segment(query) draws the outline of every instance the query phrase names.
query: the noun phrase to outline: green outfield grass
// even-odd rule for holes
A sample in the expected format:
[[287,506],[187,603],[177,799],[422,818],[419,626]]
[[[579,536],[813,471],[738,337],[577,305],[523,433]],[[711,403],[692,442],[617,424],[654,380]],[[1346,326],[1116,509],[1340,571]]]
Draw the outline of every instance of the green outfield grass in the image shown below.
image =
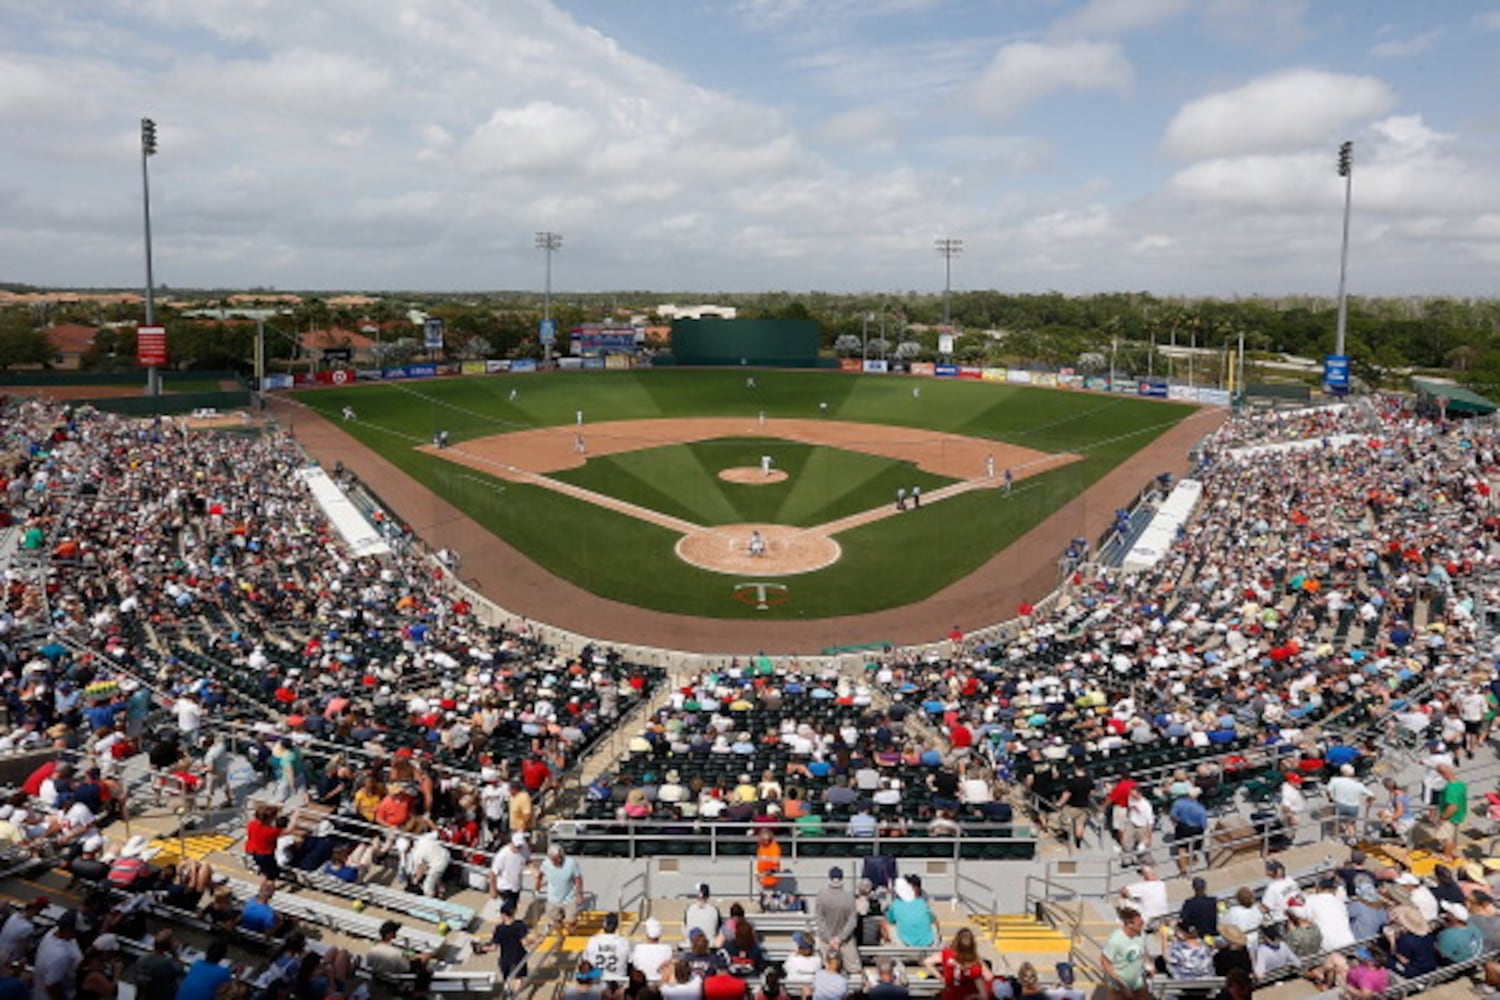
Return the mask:
[[[672,370],[471,377],[305,391],[296,398],[336,420],[346,404],[360,417],[345,428],[555,574],[607,598],[654,609],[707,617],[813,618],[872,611],[917,602],[972,571],[1188,414],[1193,407],[1131,398],[994,384],[788,371],[755,371],[756,389],[746,389],[743,371]],[[572,424],[581,408],[586,422],[667,417],[722,416],[817,418],[828,403],[827,419],[936,430],[1018,444],[1043,452],[1078,452],[1084,459],[1019,483],[1009,498],[994,490],[976,491],[839,534],[844,558],[824,570],[785,579],[791,600],[764,613],[732,599],[733,577],[691,568],[673,555],[677,534],[537,486],[504,482],[413,449],[446,429],[454,442],[534,427]],[[926,493],[947,482],[904,463],[840,449],[746,439],[722,439],[589,459],[585,466],[556,477],[701,524],[759,521],[797,525],[820,523],[894,500],[895,488],[919,483]],[[755,466],[770,448],[792,479],[783,485],[736,486],[716,479],[718,469],[731,465]],[[1091,531],[1081,519],[1074,535]]]

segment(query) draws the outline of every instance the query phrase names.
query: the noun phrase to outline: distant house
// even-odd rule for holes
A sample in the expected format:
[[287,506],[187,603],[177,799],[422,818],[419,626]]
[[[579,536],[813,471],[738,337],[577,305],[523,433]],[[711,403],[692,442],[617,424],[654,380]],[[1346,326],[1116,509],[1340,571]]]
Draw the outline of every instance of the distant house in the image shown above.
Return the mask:
[[320,361],[324,358],[323,352],[327,350],[349,349],[352,353],[350,363],[357,365],[373,364],[375,340],[363,333],[340,328],[305,331],[299,335],[299,353],[303,360]]
[[59,324],[48,328],[46,332],[53,349],[58,356],[58,367],[71,370],[75,370],[81,367],[82,356],[94,346],[98,331],[96,327],[77,324]]

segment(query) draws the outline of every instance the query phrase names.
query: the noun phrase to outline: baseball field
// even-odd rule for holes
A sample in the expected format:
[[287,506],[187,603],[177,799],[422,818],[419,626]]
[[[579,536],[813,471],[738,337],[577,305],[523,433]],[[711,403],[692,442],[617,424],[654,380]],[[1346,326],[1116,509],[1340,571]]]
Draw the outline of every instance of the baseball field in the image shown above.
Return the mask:
[[[638,607],[696,617],[789,620],[853,615],[920,602],[969,574],[1193,411],[1189,406],[1134,398],[986,383],[790,371],[668,370],[477,376],[321,389],[298,393],[298,401],[312,407],[546,570],[595,595]],[[1077,534],[1097,532],[1098,512],[1079,512]]]

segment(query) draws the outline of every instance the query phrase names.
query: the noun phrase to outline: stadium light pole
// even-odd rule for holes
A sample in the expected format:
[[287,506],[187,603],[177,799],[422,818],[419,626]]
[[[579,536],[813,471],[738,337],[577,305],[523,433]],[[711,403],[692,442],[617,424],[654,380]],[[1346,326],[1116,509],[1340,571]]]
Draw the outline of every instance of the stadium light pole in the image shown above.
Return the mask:
[[1342,241],[1338,293],[1335,355],[1345,356],[1345,348],[1347,314],[1346,281],[1349,240],[1350,214],[1352,197],[1353,141],[1344,141],[1339,148],[1337,165],[1339,176],[1345,179],[1345,195],[1342,228]]
[[[157,153],[156,123],[150,118],[141,118],[141,163],[143,194],[144,243],[145,253],[145,306],[147,326],[155,326],[154,303],[154,283],[152,249],[148,159]],[[152,365],[148,370],[148,395],[159,395],[158,375],[156,367]]]
[[963,245],[963,240],[958,238],[945,237],[936,239],[934,244],[937,254],[943,257],[945,261],[944,324],[951,328],[951,260],[962,253]]
[[[551,305],[552,254],[561,250],[563,238],[560,233],[549,231],[540,231],[535,234],[535,247],[545,253],[544,324],[550,324],[552,320]],[[544,342],[544,361],[550,362],[552,355],[552,342]]]

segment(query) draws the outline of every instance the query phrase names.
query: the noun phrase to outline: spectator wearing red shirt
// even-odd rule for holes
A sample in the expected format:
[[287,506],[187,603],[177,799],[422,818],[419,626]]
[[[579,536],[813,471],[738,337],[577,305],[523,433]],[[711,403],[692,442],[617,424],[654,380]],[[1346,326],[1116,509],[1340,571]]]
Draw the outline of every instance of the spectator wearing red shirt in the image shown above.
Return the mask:
[[275,806],[263,805],[256,809],[255,814],[246,826],[245,851],[261,874],[270,879],[279,878],[280,871],[275,854],[276,844],[285,824],[279,824],[279,811]]
[[957,719],[947,732],[950,743],[950,763],[960,763],[969,756],[973,745],[973,734],[962,719]]
[[523,762],[521,769],[522,782],[528,791],[535,794],[542,790],[548,783],[552,776],[550,769],[545,762],[538,758],[532,757]]
[[721,970],[708,977],[703,984],[703,1000],[746,1000],[746,985],[744,981],[726,971]]
[[1138,783],[1127,777],[1121,777],[1110,790],[1105,798],[1108,822],[1112,833],[1118,841],[1121,833],[1130,822],[1127,815],[1131,793],[1138,787]]

